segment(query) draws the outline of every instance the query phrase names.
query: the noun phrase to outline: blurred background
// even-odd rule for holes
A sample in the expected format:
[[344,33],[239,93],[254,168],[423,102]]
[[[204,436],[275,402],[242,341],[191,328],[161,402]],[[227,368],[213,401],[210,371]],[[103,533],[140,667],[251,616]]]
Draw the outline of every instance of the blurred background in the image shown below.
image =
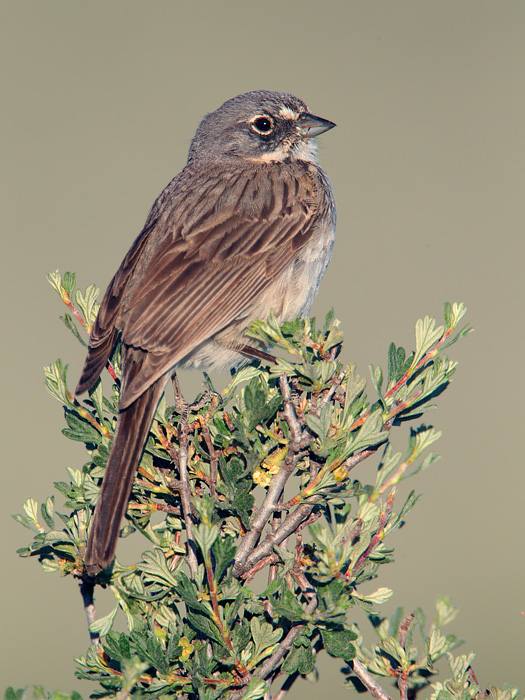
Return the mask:
[[[445,433],[436,448],[442,461],[402,488],[424,494],[396,539],[395,563],[381,569],[375,586],[392,586],[395,595],[379,612],[423,606],[431,618],[438,594],[449,594],[461,613],[448,630],[467,640],[462,651],[476,650],[475,670],[481,685],[511,683],[525,687],[523,515],[524,473],[519,443],[523,422],[524,107],[525,5],[521,0],[497,3],[480,0],[370,2],[353,0],[236,2],[135,1],[4,0],[1,10],[3,177],[2,192],[2,416],[3,480],[0,529],[3,567],[2,629],[6,646],[0,671],[3,688],[40,683],[49,689],[78,690],[85,698],[96,686],[75,680],[72,656],[86,653],[89,638],[76,582],[43,573],[36,561],[19,559],[14,550],[27,544],[31,535],[10,518],[30,496],[42,503],[68,466],[78,468],[86,461],[82,447],[62,437],[62,408],[44,391],[42,367],[60,357],[69,364],[70,383],[75,385],[83,360],[83,350],[57,318],[65,310],[44,276],[49,270],[76,271],[81,288],[92,282],[104,289],[139,230],[157,194],[182,167],[199,118],[239,92],[260,88],[292,92],[307,102],[311,111],[339,125],[320,140],[320,159],[333,184],[338,202],[338,234],[333,258],[313,311],[321,318],[332,305],[346,335],[343,360],[357,362],[361,374],[368,376],[368,363],[385,365],[390,340],[412,349],[415,319],[429,314],[441,320],[443,301],[464,301],[469,308],[468,320],[477,330],[449,352],[460,364],[451,386],[427,420]],[[348,695],[337,677],[339,662],[324,657],[318,684],[296,683],[289,698]],[[182,383],[190,398],[200,389],[201,376],[185,375]],[[365,462],[355,477],[373,481],[373,466]],[[98,613],[105,613],[111,604],[101,593]],[[220,389],[228,381],[226,376],[215,379]]]

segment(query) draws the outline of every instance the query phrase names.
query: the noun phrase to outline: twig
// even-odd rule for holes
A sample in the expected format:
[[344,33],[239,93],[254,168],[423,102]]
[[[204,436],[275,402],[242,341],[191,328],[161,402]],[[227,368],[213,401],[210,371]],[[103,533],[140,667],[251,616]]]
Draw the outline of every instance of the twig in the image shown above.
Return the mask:
[[455,326],[453,326],[444,332],[440,339],[435,343],[419,361],[415,367],[410,367],[405,373],[385,394],[383,398],[388,398],[391,396],[405,383],[422,367],[431,359],[436,356],[441,346],[455,330]]
[[[279,471],[273,478],[263,503],[259,511],[252,521],[250,531],[246,534],[237,551],[232,574],[237,577],[250,568],[254,563],[248,555],[256,545],[269,518],[278,508],[278,503],[287,481],[296,468],[297,464],[305,453],[303,442],[307,435],[301,428],[291,397],[290,389],[286,377],[282,376],[279,381],[284,399],[284,405],[283,414],[290,429],[291,439],[286,457]],[[262,556],[266,556],[271,550],[273,545],[268,548]],[[286,538],[282,537],[279,542]]]
[[[301,623],[293,626],[274,652],[262,665],[254,675],[264,680],[268,679],[272,674],[280,665],[284,658],[291,648],[295,640],[305,627],[307,623]],[[301,536],[298,534],[294,564],[290,572],[292,577],[301,590],[308,602],[305,611],[306,615],[311,615],[317,607],[318,603],[318,599],[315,590],[308,581],[301,567],[300,558],[302,550],[302,543]],[[297,677],[292,675],[288,684],[285,682],[278,694],[278,698],[283,698]],[[231,696],[231,700],[240,700],[244,694],[244,690],[234,692]],[[250,675],[242,679],[244,684],[248,683],[250,679]]]
[[314,599],[317,607],[318,601],[316,591],[308,581],[301,566],[300,559],[302,552],[302,539],[300,535],[297,538],[295,558],[294,564],[290,572],[294,580],[301,590],[304,596],[310,604]]
[[210,459],[210,478],[209,483],[210,493],[213,498],[216,498],[217,494],[216,489],[217,479],[218,463],[219,459],[215,450],[208,426],[203,419],[201,422],[201,428],[203,436],[207,446]]
[[[63,302],[71,311],[89,335],[91,334],[92,328],[71,301],[70,295],[62,286],[59,293]],[[119,382],[110,360],[108,360],[106,364],[106,368],[114,381]]]
[[71,311],[80,323],[86,330],[90,335],[91,331],[91,326],[88,325],[86,321],[82,315],[74,305],[71,300],[69,293],[62,287],[59,293],[63,302]]
[[287,677],[280,689],[273,697],[272,700],[282,700],[289,691],[294,683],[298,679],[300,675],[298,671],[295,671],[294,673]]
[[[406,652],[406,639],[411,625],[415,617],[415,613],[411,613],[405,617],[400,626],[400,644]],[[408,672],[404,669],[400,668],[398,674],[398,682],[397,680],[401,700],[408,700]]]
[[400,482],[403,474],[406,470],[417,458],[415,454],[413,454],[406,460],[401,463],[390,476],[381,486],[371,497],[371,500],[374,501],[389,488],[393,487]]
[[175,406],[180,416],[180,420],[178,426],[179,449],[175,456],[178,463],[179,479],[180,483],[178,487],[182,508],[186,531],[187,543],[187,554],[186,558],[191,577],[194,578],[197,572],[198,565],[196,553],[196,547],[192,532],[193,530],[193,522],[191,506],[191,491],[188,473],[188,455],[189,433],[188,425],[189,407],[182,395],[176,373],[174,372],[172,376],[172,384],[174,392],[175,402]]
[[79,415],[90,423],[102,436],[107,437],[111,437],[110,433],[107,427],[98,422],[94,416],[82,406],[78,400],[66,389],[66,395],[69,401],[74,405],[75,409]]
[[[253,548],[253,550],[246,558],[244,564],[239,564],[237,570],[241,573],[255,567],[258,563],[272,552],[274,546],[278,545],[299,527],[303,527],[319,517],[315,512],[315,504],[307,503],[301,503],[296,509],[289,513],[280,527],[274,532],[268,535],[263,542]],[[349,470],[375,453],[380,448],[377,446],[364,451],[356,455],[350,457],[342,464]],[[296,499],[293,499],[286,504],[286,507],[291,507]],[[260,512],[254,521],[259,518]]]
[[371,695],[379,700],[392,700],[391,696],[378,684],[360,661],[356,658],[351,662],[354,673],[371,694]]
[[[310,497],[315,492],[315,488],[320,480],[322,475],[320,469],[316,469],[312,467],[312,461],[311,459],[310,470],[310,480],[302,490],[286,503],[286,508],[290,509],[294,506]],[[339,469],[346,469],[347,473],[358,464],[374,454],[379,449],[380,445],[362,451],[356,455],[352,455],[339,465]],[[331,489],[326,489],[327,493]]]
[[109,360],[108,360],[106,364],[106,368],[108,372],[112,378],[116,383],[120,385],[120,381],[117,377],[112,365]]
[[239,562],[238,571],[238,576],[255,566],[259,561],[269,555],[273,550],[274,546],[279,544],[288,537],[305,521],[310,517],[316,505],[310,504],[302,504],[286,517],[284,522],[274,533],[270,533],[263,542],[253,549],[253,551],[246,558],[244,562]]
[[411,625],[415,617],[415,613],[410,613],[404,618],[400,626],[400,643],[402,647],[406,650],[405,644],[407,635]]
[[100,637],[98,632],[93,632],[89,629],[91,625],[96,619],[96,612],[94,602],[94,584],[92,579],[85,579],[80,585],[80,591],[82,596],[84,608],[88,624],[88,626],[91,643],[98,649],[100,644]]
[[396,494],[396,489],[395,488],[391,490],[384,509],[382,509],[380,514],[378,528],[371,538],[369,545],[359,557],[354,565],[346,574],[346,578],[349,580],[356,577],[359,572],[364,568],[372,551],[381,543],[384,537],[384,532],[388,522],[388,518],[392,510],[395,496]]
[[[182,509],[178,506],[171,506],[166,504],[154,503],[149,504],[145,503],[132,503],[128,504],[128,510],[137,510],[141,512],[153,512],[160,511],[178,516],[182,515]],[[149,488],[150,488],[148,484],[137,479],[135,483],[142,484]],[[178,490],[178,487],[170,482],[170,486],[173,486],[173,490]],[[178,479],[175,483],[179,484]]]
[[[257,676],[264,680],[267,679],[281,662],[286,654],[291,648],[294,642],[306,625],[306,623],[300,623],[292,627],[284,639],[279,645],[275,652],[265,661],[257,672]],[[317,606],[317,597],[313,596],[307,606],[305,612],[309,615],[313,613]]]
[[326,392],[317,406],[315,412],[316,415],[319,415],[321,408],[331,400],[336,390],[340,386],[346,375],[346,370],[342,369],[332,380],[332,386]]
[[[280,561],[280,557],[275,553],[269,555],[260,561],[254,566],[250,569],[242,574],[242,578],[246,581],[251,581],[255,575],[257,573],[262,569],[268,565],[272,569],[276,563]],[[275,577],[269,575],[269,579],[268,583],[270,583]]]
[[[279,691],[273,696],[272,700],[283,700],[286,695],[290,690],[295,682],[302,675],[297,671],[287,677],[283,683]],[[314,643],[312,649],[314,658],[323,648],[322,642],[319,637]]]
[[283,414],[290,428],[292,436],[292,443],[300,443],[303,436],[302,430],[292,401],[290,388],[285,375],[283,375],[279,378],[279,382],[284,401]]
[[[214,621],[218,628],[226,646],[232,655],[234,655],[234,649],[229,632],[224,625],[220,612],[218,600],[218,592],[212,569],[211,558],[205,559],[205,566],[210,596],[212,604]],[[237,655],[235,655],[235,666],[237,670],[242,677],[248,675],[246,667],[238,660]]]
[[196,547],[192,532],[193,525],[190,496],[191,493],[187,466],[188,456],[188,438],[187,425],[180,432],[180,439],[178,455],[178,462],[180,482],[180,487],[179,491],[186,529],[187,543],[187,563],[192,579],[196,575],[198,566],[196,554]]
[[345,460],[340,466],[343,467],[349,472],[356,466],[363,461],[372,455],[375,454],[381,445],[377,445],[377,446],[364,450],[358,454],[352,455]]

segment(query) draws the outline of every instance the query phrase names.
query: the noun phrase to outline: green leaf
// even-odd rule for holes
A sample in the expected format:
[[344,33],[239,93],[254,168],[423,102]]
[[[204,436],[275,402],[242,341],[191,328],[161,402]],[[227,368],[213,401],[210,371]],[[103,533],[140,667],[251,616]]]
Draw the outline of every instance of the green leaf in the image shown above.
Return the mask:
[[96,620],[89,626],[90,632],[104,636],[108,634],[111,630],[118,609],[117,605],[109,614],[103,617]]
[[356,633],[348,629],[342,628],[336,628],[332,629],[328,628],[320,630],[324,647],[331,656],[341,658],[346,661],[352,660],[356,655],[356,649],[353,643],[358,637]]
[[192,611],[188,611],[187,618],[190,625],[196,630],[213,639],[222,646],[225,646],[225,644],[218,627],[206,616]]
[[258,700],[259,698],[263,698],[268,690],[268,686],[267,682],[256,677],[251,679],[246,688],[246,690],[242,696],[242,700]]
[[388,351],[388,378],[387,383],[389,386],[396,383],[403,377],[412,364],[413,356],[411,355],[407,360],[405,350],[401,347],[396,347],[394,343],[391,343]]
[[383,650],[399,663],[402,668],[408,668],[408,661],[407,657],[406,652],[397,640],[397,639],[390,637],[381,640],[380,646]]
[[311,645],[307,646],[293,646],[286,658],[280,670],[285,674],[290,675],[297,672],[303,675],[308,674],[314,668],[314,660]]
[[71,297],[75,289],[76,283],[76,274],[71,272],[66,271],[62,279],[62,284],[64,288]]
[[218,526],[211,526],[201,523],[194,528],[194,538],[202,553],[206,561],[208,559],[211,549],[219,534]]
[[67,382],[66,380],[68,365],[64,365],[59,358],[55,363],[44,368],[45,386],[48,392],[61,403],[74,409],[74,404],[68,396]]
[[38,533],[42,531],[42,528],[36,523],[29,518],[20,514],[13,514],[12,516],[14,520],[28,529]]
[[229,565],[233,563],[234,558],[237,547],[234,543],[234,537],[225,537],[223,538],[218,538],[213,545],[213,553],[215,561],[215,570],[214,572],[216,580],[220,579],[223,573]]
[[428,655],[433,662],[440,658],[448,651],[456,646],[456,641],[454,637],[446,637],[439,632],[438,629],[433,629],[428,640]]
[[242,622],[234,625],[231,631],[231,638],[233,646],[237,653],[241,653],[246,650],[251,641],[250,625],[245,618]]
[[83,293],[77,289],[75,293],[75,300],[77,305],[81,311],[88,326],[92,326],[94,324],[98,311],[99,306],[97,303],[97,299],[101,290],[91,283],[86,289],[85,293]]
[[283,617],[292,622],[297,622],[307,620],[307,615],[291,591],[287,589],[285,589],[280,600],[276,599],[271,599],[271,603],[274,613]]
[[412,360],[411,366],[416,367],[419,362],[424,356],[441,338],[444,332],[444,327],[440,326],[436,328],[436,320],[426,315],[425,318],[416,322],[416,350]]
[[201,593],[195,582],[189,579],[185,573],[180,571],[177,580],[174,580],[173,588],[184,603],[191,608],[197,611],[209,614],[210,606],[202,600]]
[[458,613],[458,608],[453,605],[450,597],[446,596],[441,596],[437,598],[436,607],[436,616],[434,622],[435,626],[439,628],[449,623],[455,619]]
[[383,603],[390,599],[393,594],[392,590],[386,587],[380,587],[375,592],[367,594],[365,597],[366,601],[374,605],[384,604]]
[[159,548],[155,548],[154,552],[146,551],[142,556],[142,560],[137,566],[138,570],[142,571],[145,577],[148,582],[154,582],[171,589],[180,585],[180,579],[176,578],[170,570],[164,552]]
[[5,692],[4,696],[5,700],[22,700],[24,689],[18,689],[16,692],[12,687],[8,687]]
[[242,383],[251,381],[253,379],[257,379],[263,372],[262,368],[255,367],[252,365],[248,365],[248,366],[241,368],[236,372],[225,391],[223,392],[222,397],[225,402],[233,395],[235,389]]
[[88,443],[98,444],[102,439],[101,433],[97,430],[89,423],[74,412],[66,410],[65,412],[66,422],[68,423],[69,429],[63,429],[62,432],[69,439],[81,442]]
[[88,344],[81,335],[75,323],[72,318],[69,314],[65,314],[59,318],[64,322],[66,327],[70,330],[78,341],[86,348],[88,347]]
[[374,386],[378,394],[381,395],[382,393],[383,378],[383,374],[382,370],[379,366],[375,367],[373,365],[369,365],[369,369]]
[[50,497],[46,499],[46,502],[41,504],[41,510],[42,516],[49,528],[54,528],[54,497]]
[[120,661],[131,658],[131,648],[130,639],[127,634],[110,631],[107,635],[104,641],[104,648],[107,654],[113,659]]
[[268,623],[254,616],[250,622],[250,629],[255,648],[254,654],[258,661],[259,661],[269,654],[261,654],[270,648],[273,651],[274,646],[278,643],[282,636],[283,630],[279,628],[275,629]]
[[305,419],[308,426],[312,431],[315,434],[319,437],[322,443],[326,442],[331,425],[331,420],[333,409],[333,407],[329,402],[322,407],[319,417],[313,413],[309,413],[305,415]]

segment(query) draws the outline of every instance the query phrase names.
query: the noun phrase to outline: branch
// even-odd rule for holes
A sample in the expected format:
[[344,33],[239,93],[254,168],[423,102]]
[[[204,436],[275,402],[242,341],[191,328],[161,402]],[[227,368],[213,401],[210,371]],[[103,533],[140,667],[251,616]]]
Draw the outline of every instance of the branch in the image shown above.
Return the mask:
[[369,448],[357,454],[352,455],[345,460],[341,465],[341,467],[345,467],[348,472],[360,463],[372,455],[376,453],[381,445],[377,445],[377,446]]
[[[279,691],[273,696],[271,700],[283,700],[286,695],[290,690],[297,679],[301,677],[301,674],[297,671],[292,674],[288,676],[283,683]],[[323,646],[320,637],[314,643],[312,650],[314,658],[316,657],[319,652],[323,649]]]
[[283,700],[283,699],[289,691],[294,683],[300,676],[299,672],[297,671],[287,677],[280,689],[273,697],[272,700]]
[[217,453],[214,447],[210,432],[205,420],[201,420],[201,430],[208,449],[210,460],[210,478],[209,483],[210,493],[213,498],[216,498],[217,494],[216,490],[218,462],[219,460]]
[[[262,679],[267,679],[281,662],[286,654],[291,648],[294,641],[304,628],[307,623],[302,623],[292,627],[283,641],[269,659],[266,660],[258,671],[256,675]],[[308,603],[305,612],[309,615],[313,613],[318,605],[318,598],[314,588],[309,583],[300,566],[300,556],[302,549],[302,543],[299,535],[296,548],[295,561],[290,573],[296,583],[300,588]],[[281,691],[283,695],[288,691],[291,684],[286,689],[282,688]]]
[[[301,427],[291,397],[291,392],[286,377],[282,376],[279,381],[284,399],[284,405],[283,414],[289,427],[292,438],[289,445],[289,449],[283,464],[272,480],[263,503],[259,511],[252,521],[250,531],[246,534],[237,551],[233,571],[233,575],[238,577],[253,565],[254,561],[248,555],[257,543],[267,522],[278,507],[278,503],[287,481],[295,469],[300,459],[306,454],[303,443],[308,434]],[[266,549],[264,556],[270,553],[273,545]]]
[[282,541],[288,537],[305,521],[309,518],[315,508],[315,504],[302,504],[286,517],[282,525],[273,533],[269,533],[265,540],[257,546],[240,566],[241,574],[255,566],[259,561],[267,556],[272,552],[275,545],[279,545]]
[[381,510],[377,530],[372,536],[369,544],[359,557],[355,563],[346,574],[347,580],[355,579],[360,571],[364,568],[369,559],[370,555],[379,544],[383,541],[385,529],[388,522],[388,518],[392,510],[397,489],[393,488],[389,495],[385,507]]
[[172,382],[175,400],[175,407],[181,417],[178,426],[179,448],[177,453],[170,451],[172,458],[176,457],[178,463],[179,477],[178,491],[180,496],[186,531],[187,543],[187,554],[186,558],[191,578],[194,578],[197,572],[198,565],[196,553],[196,547],[192,532],[193,528],[193,522],[191,506],[191,491],[188,473],[188,452],[189,436],[188,419],[190,408],[184,399],[182,395],[176,373],[174,372],[172,376]]
[[371,694],[371,695],[379,700],[392,700],[391,696],[377,683],[362,663],[356,658],[351,662],[354,673]]
[[318,404],[315,411],[315,415],[319,416],[321,408],[331,400],[334,394],[337,389],[341,384],[345,378],[346,374],[346,370],[342,369],[336,376],[332,378],[332,386],[326,392],[322,397],[321,401]]
[[291,395],[291,391],[286,376],[282,375],[279,379],[279,383],[284,400],[283,414],[290,428],[292,436],[291,444],[296,444],[300,443],[303,437],[303,432],[297,416]]
[[[294,641],[303,630],[307,623],[301,623],[292,627],[284,639],[279,645],[275,652],[265,661],[257,672],[257,676],[264,680],[268,678],[275,669],[281,662],[286,654],[291,648]],[[317,596],[313,596],[304,611],[309,615],[313,613],[317,606]]]
[[[404,651],[406,651],[406,642],[408,633],[411,625],[415,617],[415,613],[411,613],[405,617],[400,626],[400,643]],[[408,700],[408,672],[404,669],[399,669],[398,674],[398,686],[400,693],[400,700]]]
[[276,563],[280,561],[280,557],[275,553],[264,558],[255,565],[250,569],[242,574],[242,578],[246,581],[251,581],[255,575],[257,573],[268,565],[271,566],[275,565]]
[[178,455],[179,476],[181,483],[179,493],[180,495],[186,530],[187,540],[187,562],[190,572],[191,578],[195,577],[198,566],[196,554],[196,547],[192,532],[193,524],[190,497],[191,492],[187,467],[188,455],[188,434],[186,426],[181,432]]
[[[275,545],[279,545],[284,540],[288,537],[299,527],[304,527],[308,522],[312,522],[320,516],[313,512],[316,504],[303,503],[292,512],[287,515],[284,521],[276,531],[268,534],[264,541],[256,547],[253,550],[246,559],[243,565],[238,565],[242,575],[247,571],[257,566],[261,560],[270,555]],[[364,451],[356,455],[350,457],[341,465],[346,467],[348,471],[375,453],[380,448],[377,446]],[[286,506],[293,505],[294,498]]]

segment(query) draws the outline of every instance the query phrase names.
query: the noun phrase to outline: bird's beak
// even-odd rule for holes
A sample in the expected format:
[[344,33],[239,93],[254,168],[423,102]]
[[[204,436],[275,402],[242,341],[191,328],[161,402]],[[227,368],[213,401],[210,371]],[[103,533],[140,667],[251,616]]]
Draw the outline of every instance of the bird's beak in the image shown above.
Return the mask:
[[299,131],[304,138],[313,138],[331,129],[337,125],[330,121],[306,112],[301,114],[298,120]]

